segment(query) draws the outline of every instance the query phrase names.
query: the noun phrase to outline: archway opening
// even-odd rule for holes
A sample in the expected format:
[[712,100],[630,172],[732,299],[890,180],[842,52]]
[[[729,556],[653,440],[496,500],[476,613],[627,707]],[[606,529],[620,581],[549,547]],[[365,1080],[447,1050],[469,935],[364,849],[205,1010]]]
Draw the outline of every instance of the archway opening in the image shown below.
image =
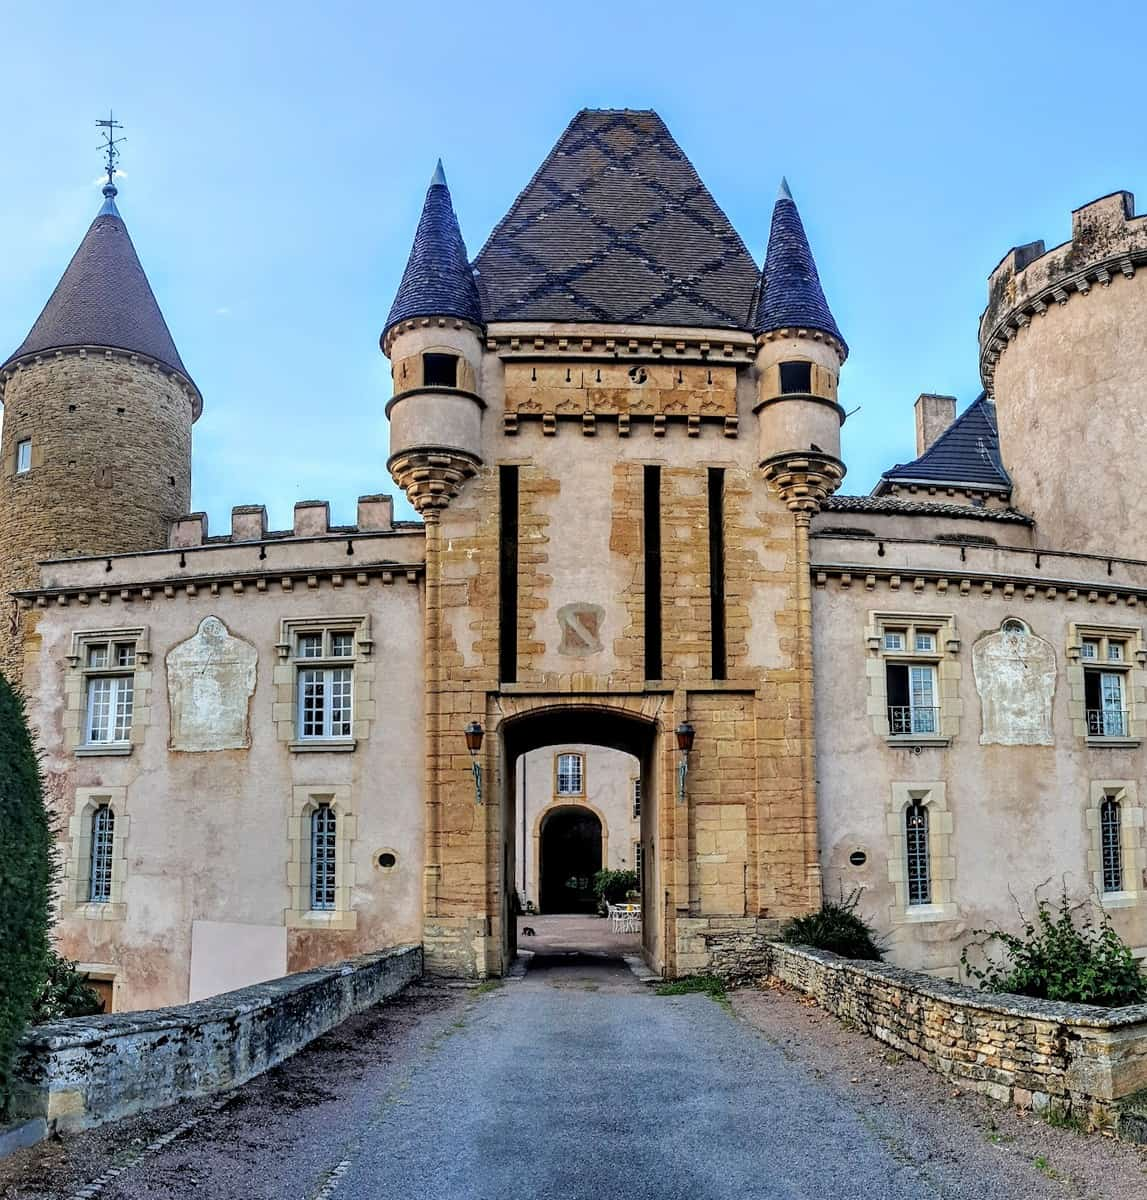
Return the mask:
[[597,914],[597,899],[594,888],[596,876],[603,868],[603,829],[601,819],[591,810],[566,805],[550,808],[542,816],[538,870],[539,882],[538,891],[540,912],[547,915],[571,914],[588,915]]
[[[504,958],[507,967],[520,949],[543,955],[562,954],[617,958],[639,955],[660,971],[663,911],[655,899],[661,894],[657,861],[658,832],[657,755],[659,728],[655,721],[618,708],[567,706],[541,708],[507,718],[500,727],[503,886],[500,897]],[[595,878],[604,870],[610,893],[604,898],[595,891]],[[609,914],[603,899],[614,907]],[[619,919],[623,908],[629,920]]]

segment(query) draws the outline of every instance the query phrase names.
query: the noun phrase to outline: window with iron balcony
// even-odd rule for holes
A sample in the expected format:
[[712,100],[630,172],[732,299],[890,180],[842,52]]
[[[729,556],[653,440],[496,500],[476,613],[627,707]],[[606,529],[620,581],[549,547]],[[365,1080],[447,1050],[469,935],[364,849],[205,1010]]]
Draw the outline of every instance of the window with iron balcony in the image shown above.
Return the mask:
[[869,650],[879,661],[876,672],[870,671],[870,709],[877,727],[891,742],[942,745],[949,742],[958,704],[952,692],[960,670],[953,657],[958,647],[950,617],[898,614],[873,614],[868,637]]
[[1143,737],[1142,716],[1136,714],[1142,703],[1145,655],[1139,630],[1074,625],[1068,649],[1070,697],[1069,701],[1077,731],[1092,745],[1125,745],[1138,743]]

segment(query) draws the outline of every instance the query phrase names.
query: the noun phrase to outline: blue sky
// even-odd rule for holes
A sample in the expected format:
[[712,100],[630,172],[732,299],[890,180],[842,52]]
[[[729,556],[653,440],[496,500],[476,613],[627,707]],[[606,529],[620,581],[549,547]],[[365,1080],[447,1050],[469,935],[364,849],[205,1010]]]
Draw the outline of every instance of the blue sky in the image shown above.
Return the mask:
[[1071,209],[1118,188],[1147,191],[1142,89],[1125,4],[997,3],[599,3],[388,4],[345,2],[20,4],[6,0],[4,89],[9,123],[7,185],[0,193],[0,352],[7,354],[26,334],[100,204],[96,119],[112,105],[126,126],[119,203],[183,357],[206,398],[194,443],[195,504],[225,533],[232,504],[266,502],[273,526],[289,525],[294,499],[330,498],[334,520],[351,522],[357,494],[393,488],[386,471],[388,372],[377,345],[436,158],[442,155],[467,245],[473,255],[579,107],[651,107],[658,110],[760,262],[779,175],[789,176],[832,308],[853,352],[842,376],[841,403],[855,413],[845,426],[846,491],[868,491],[883,468],[913,456],[912,402],[921,390],[955,393],[964,405],[978,393],[976,329],[990,270],[1013,243],[1069,238]]

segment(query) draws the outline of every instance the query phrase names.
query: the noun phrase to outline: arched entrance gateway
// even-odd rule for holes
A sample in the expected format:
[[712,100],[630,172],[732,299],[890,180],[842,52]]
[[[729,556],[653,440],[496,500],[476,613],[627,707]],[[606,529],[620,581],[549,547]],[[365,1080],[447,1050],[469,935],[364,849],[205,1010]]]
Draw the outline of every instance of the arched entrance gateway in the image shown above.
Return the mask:
[[[498,792],[498,825],[503,866],[499,921],[504,962],[510,962],[516,952],[515,889],[521,794],[518,778],[526,754],[542,748],[572,744],[603,747],[632,755],[638,772],[642,799],[638,837],[646,866],[641,876],[643,954],[651,962],[660,962],[664,919],[663,906],[657,903],[661,878],[657,868],[658,848],[668,836],[659,819],[661,785],[657,768],[662,723],[653,715],[660,705],[644,702],[636,706],[589,704],[571,697],[570,702],[554,701],[517,705],[505,697],[499,705],[509,711],[498,727],[501,782]],[[590,878],[603,862],[603,826],[600,814],[583,803],[559,804],[543,815],[540,830],[540,896],[542,913],[595,911],[591,889],[570,882]]]

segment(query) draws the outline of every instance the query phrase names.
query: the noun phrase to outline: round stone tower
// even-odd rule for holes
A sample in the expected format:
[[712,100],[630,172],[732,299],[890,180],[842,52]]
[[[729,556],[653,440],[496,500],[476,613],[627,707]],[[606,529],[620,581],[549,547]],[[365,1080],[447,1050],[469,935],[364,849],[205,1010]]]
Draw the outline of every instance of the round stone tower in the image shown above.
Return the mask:
[[753,324],[757,339],[756,370],[759,449],[762,470],[789,506],[818,510],[825,496],[835,491],[845,472],[840,456],[840,428],[845,417],[837,398],[839,372],[848,350],[825,299],[803,225],[786,181],[782,180],[775,207]]
[[481,419],[485,405],[478,391],[482,356],[482,327],[479,297],[440,161],[431,180],[407,265],[380,342],[391,361],[394,392],[386,410],[390,423],[390,456],[387,466],[416,509],[431,520],[481,464]]
[[1011,250],[990,276],[988,304],[980,323],[980,366],[985,388],[995,398],[1002,460],[1013,481],[1012,504],[1035,518],[1038,543],[1045,547],[1147,558],[1147,499],[1141,465],[1147,443],[1142,419],[1147,381],[1147,216],[1134,217],[1133,196],[1117,191],[1073,212],[1071,241],[1047,252],[1041,240]]
[[[0,399],[5,407],[0,452],[0,590],[7,605],[11,592],[36,586],[39,562],[52,558],[148,550],[166,546],[169,522],[188,511],[190,497],[191,428],[203,405],[199,392],[185,370],[115,203],[116,188],[108,183],[101,208],[31,332],[0,369]],[[19,624],[6,613],[0,624],[0,669],[17,682],[21,676]]]

